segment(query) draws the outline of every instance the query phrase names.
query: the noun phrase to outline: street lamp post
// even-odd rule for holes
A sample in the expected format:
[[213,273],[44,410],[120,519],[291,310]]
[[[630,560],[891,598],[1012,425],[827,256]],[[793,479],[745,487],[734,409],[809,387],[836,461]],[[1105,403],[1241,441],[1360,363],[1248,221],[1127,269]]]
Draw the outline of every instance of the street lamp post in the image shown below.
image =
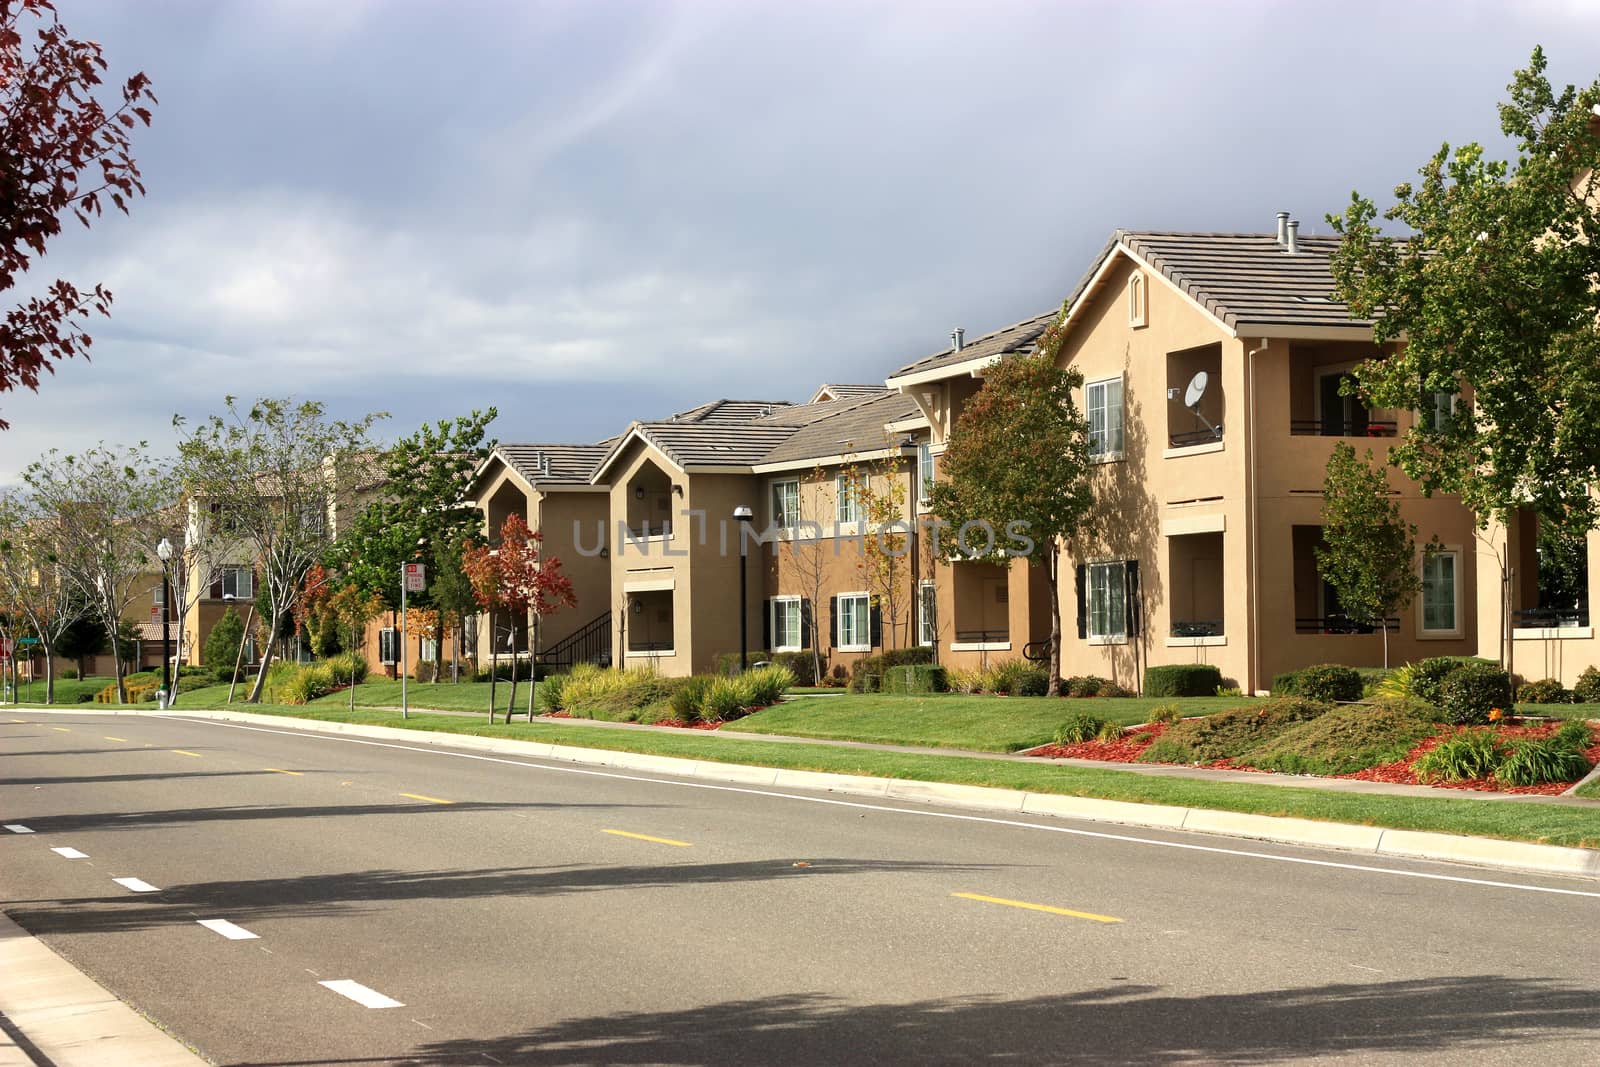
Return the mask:
[[162,630],[162,695],[160,706],[164,708],[170,706],[171,700],[169,609],[171,590],[168,574],[168,566],[172,558],[174,549],[169,539],[164,536],[156,547],[156,553],[162,564],[162,603],[161,608]]
[[745,528],[753,519],[753,510],[747,505],[735,506],[733,516],[739,524],[739,549],[740,559],[739,572],[740,628],[741,674],[748,670],[748,642],[747,638],[748,624],[747,601],[747,552]]

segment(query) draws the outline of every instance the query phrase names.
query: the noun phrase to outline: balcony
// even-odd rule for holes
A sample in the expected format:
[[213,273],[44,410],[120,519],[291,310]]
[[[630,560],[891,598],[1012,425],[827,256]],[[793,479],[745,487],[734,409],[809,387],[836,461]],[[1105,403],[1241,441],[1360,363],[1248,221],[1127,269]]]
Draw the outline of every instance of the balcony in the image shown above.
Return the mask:
[[1168,448],[1176,450],[1220,443],[1223,438],[1225,403],[1221,373],[1221,345],[1213,344],[1198,348],[1168,353],[1166,370]]
[[[1370,623],[1358,622],[1341,613],[1335,612],[1324,615],[1297,617],[1295,621],[1295,633],[1302,634],[1337,635],[1370,634],[1378,632],[1378,622]],[[1384,629],[1392,633],[1399,632],[1399,619],[1392,617],[1380,620]]]
[[1219,645],[1225,643],[1225,607],[1224,532],[1207,532],[1169,536],[1166,541],[1170,621],[1168,646]]
[[1224,622],[1220,619],[1215,620],[1191,621],[1173,621],[1170,628],[1170,636],[1177,639],[1220,637],[1224,635]]
[[1369,419],[1363,407],[1357,415],[1341,415],[1328,419],[1292,419],[1290,425],[1290,434],[1296,436],[1322,436],[1347,437],[1391,438],[1397,436],[1398,424],[1393,420]]
[[958,561],[951,564],[954,639],[952,649],[958,651],[1000,651],[1010,649],[1009,568],[993,564],[968,561]]

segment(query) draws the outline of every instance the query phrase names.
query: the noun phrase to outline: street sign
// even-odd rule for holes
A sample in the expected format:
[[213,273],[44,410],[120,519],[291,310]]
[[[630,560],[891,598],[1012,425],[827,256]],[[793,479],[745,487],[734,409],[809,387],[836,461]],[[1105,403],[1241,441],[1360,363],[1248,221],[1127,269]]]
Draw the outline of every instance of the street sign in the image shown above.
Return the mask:
[[161,609],[159,605],[154,605],[151,609],[151,622],[161,622]]
[[39,639],[36,637],[24,637],[17,639],[17,643],[22,646],[33,646],[39,644]]
[[424,592],[426,587],[426,577],[425,564],[404,564],[404,587],[406,592]]

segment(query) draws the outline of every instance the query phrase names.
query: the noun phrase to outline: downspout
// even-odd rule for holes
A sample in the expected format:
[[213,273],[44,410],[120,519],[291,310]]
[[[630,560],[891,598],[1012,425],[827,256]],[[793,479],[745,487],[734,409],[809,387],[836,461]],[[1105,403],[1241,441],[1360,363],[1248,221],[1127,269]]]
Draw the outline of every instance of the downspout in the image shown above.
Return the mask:
[[1247,627],[1249,646],[1248,667],[1250,676],[1248,690],[1253,696],[1260,688],[1260,591],[1259,564],[1260,552],[1259,529],[1258,473],[1256,434],[1256,381],[1254,365],[1256,356],[1268,350],[1269,340],[1261,337],[1258,347],[1247,352],[1246,385],[1248,408],[1246,453],[1248,482],[1246,500],[1248,510],[1251,604],[1249,623]]

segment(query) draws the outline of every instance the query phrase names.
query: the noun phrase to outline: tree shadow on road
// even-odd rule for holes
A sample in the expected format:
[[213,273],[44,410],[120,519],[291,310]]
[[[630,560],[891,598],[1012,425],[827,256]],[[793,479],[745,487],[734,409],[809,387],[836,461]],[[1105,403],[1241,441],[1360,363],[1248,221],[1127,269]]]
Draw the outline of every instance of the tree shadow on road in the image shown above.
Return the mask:
[[100,785],[110,783],[144,781],[167,781],[183,779],[230,777],[239,776],[258,776],[273,773],[266,771],[220,771],[216,772],[179,772],[163,773],[159,772],[92,776],[58,776],[25,778],[7,777],[0,783],[9,786],[32,786],[58,784]]

